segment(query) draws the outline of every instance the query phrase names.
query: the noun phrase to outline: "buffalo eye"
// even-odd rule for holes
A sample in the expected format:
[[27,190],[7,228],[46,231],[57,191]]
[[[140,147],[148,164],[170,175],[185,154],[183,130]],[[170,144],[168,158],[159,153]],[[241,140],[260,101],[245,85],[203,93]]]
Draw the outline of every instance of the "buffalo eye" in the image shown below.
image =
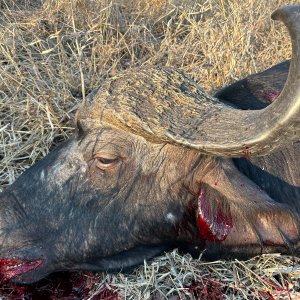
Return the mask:
[[120,157],[109,155],[97,155],[95,158],[96,162],[96,166],[101,170],[106,170],[111,169],[117,165],[120,159],[118,158]]

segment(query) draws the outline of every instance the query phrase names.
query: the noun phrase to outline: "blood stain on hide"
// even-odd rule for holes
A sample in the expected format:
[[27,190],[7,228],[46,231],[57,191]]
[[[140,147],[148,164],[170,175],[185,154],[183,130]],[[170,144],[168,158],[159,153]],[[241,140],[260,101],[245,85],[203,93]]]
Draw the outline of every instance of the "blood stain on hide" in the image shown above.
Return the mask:
[[241,155],[245,158],[250,158],[251,154],[250,149],[249,151],[249,146],[244,146],[242,153],[244,153]]
[[271,103],[276,100],[278,96],[279,96],[281,92],[277,90],[270,90],[268,91],[267,91],[264,93],[262,97],[266,100]]
[[207,198],[205,189],[201,189],[198,199],[198,213],[197,220],[198,234],[198,238],[213,242],[221,242],[225,240],[231,230],[233,226],[232,217],[229,209],[226,211],[222,208],[220,203],[216,199],[216,207],[213,211],[211,204]]
[[267,239],[268,240],[264,240],[263,243],[265,246],[273,246],[276,244],[272,241]]

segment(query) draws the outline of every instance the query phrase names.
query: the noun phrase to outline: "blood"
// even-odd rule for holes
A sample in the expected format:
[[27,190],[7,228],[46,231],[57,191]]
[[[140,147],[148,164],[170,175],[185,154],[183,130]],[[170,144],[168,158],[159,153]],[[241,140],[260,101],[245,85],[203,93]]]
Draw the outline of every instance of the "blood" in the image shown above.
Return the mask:
[[68,300],[78,300],[82,299],[101,300],[118,300],[119,297],[113,286],[109,286],[105,285],[98,287],[99,283],[101,280],[100,276],[90,272],[60,272],[49,276],[46,278],[34,284],[28,285],[5,284],[0,286],[0,296],[4,296],[8,300],[61,300],[59,299]]
[[229,208],[225,211],[221,206],[218,200],[214,200],[216,207],[213,211],[212,209],[212,205],[207,198],[205,189],[201,189],[198,199],[198,214],[197,218],[198,236],[199,239],[203,239],[209,241],[217,242],[221,242],[225,240],[232,228],[233,224],[231,214]]
[[269,102],[271,103],[276,100],[278,96],[279,96],[281,92],[277,90],[275,90],[269,91],[271,90],[267,91],[263,94],[263,98]]
[[60,299],[69,300],[89,299],[94,300],[117,300],[118,296],[113,287],[109,287],[105,285],[97,289],[97,290],[93,295],[89,297],[89,294],[95,290],[95,287],[100,278],[94,274],[89,272],[64,272],[51,275],[37,283],[29,285],[18,285],[8,282],[12,279],[25,273],[35,269],[43,263],[43,260],[29,261],[25,261],[14,259],[0,259],[0,299],[2,295],[8,300],[37,300],[41,299],[46,300],[56,300]]
[[263,241],[264,245],[269,246],[274,246],[275,245],[273,241],[266,239],[268,240],[265,240]]
[[217,300],[224,299],[225,297],[225,292],[224,294],[225,289],[225,285],[220,283],[220,282],[207,278],[202,278],[202,280],[200,281],[194,281],[187,287],[186,288],[192,293],[195,298],[195,299],[208,300]]
[[265,292],[263,291],[259,291],[258,295],[259,299],[274,300],[275,300],[275,299],[269,291]]
[[44,261],[40,259],[35,261],[24,261],[13,259],[0,259],[0,284],[6,283],[7,282],[11,279],[17,277],[17,276],[35,269],[40,266],[43,262]]
[[242,152],[243,154],[241,155],[245,158],[250,158],[251,154],[250,149],[249,151],[249,146],[244,146],[244,148]]

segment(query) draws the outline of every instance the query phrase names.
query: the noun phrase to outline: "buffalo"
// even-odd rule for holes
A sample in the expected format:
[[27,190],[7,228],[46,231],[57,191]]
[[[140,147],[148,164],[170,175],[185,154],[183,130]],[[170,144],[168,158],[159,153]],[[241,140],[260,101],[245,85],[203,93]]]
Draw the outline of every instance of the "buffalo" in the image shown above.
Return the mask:
[[219,91],[214,97],[204,92],[198,84],[178,69],[167,67],[143,67],[124,71],[108,79],[88,96],[76,114],[76,131],[72,137],[26,171],[0,195],[0,266],[2,282],[28,283],[37,281],[53,272],[68,270],[115,271],[125,270],[174,247],[197,254],[204,250],[208,259],[223,257],[246,257],[262,253],[278,252],[298,255],[300,248],[300,205],[299,146],[300,76],[300,6],[286,6],[273,12],[273,19],[284,21],[292,40],[292,59],[259,74],[253,75]]

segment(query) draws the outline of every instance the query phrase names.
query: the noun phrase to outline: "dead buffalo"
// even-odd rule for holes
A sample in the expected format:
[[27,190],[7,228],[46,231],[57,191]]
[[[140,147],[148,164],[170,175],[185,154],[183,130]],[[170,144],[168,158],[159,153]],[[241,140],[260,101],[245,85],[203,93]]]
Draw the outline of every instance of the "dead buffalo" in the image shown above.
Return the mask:
[[165,67],[140,68],[123,72],[106,81],[92,93],[79,110],[76,117],[77,130],[74,136],[29,169],[1,194],[0,219],[0,247],[2,281],[11,280],[26,283],[36,281],[52,272],[64,270],[79,270],[110,271],[126,269],[173,247],[180,247],[199,251],[205,249],[207,257],[236,256],[247,256],[265,252],[299,253],[299,218],[300,212],[299,189],[300,182],[299,167],[300,55],[300,6],[287,6],[276,11],[272,18],[282,20],[288,28],[293,43],[293,51],[288,78],[281,93],[288,71],[288,63],[282,64],[226,88],[213,97],[204,92],[195,82],[179,70]]

